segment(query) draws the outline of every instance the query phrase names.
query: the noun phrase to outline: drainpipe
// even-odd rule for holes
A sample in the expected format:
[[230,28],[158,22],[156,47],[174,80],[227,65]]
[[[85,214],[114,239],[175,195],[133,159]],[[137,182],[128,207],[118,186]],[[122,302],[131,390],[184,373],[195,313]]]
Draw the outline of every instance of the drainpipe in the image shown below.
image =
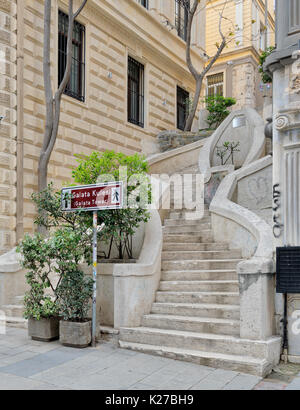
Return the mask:
[[23,176],[24,144],[23,140],[24,122],[24,117],[23,113],[24,105],[24,89],[23,82],[24,60],[24,0],[17,0],[17,144],[16,148],[17,162],[16,172],[17,178],[16,186],[17,190],[16,197],[16,239],[18,243],[22,239],[24,231],[23,224],[23,203],[24,199]]
[[268,0],[265,0],[265,28],[266,26],[265,33],[265,51],[267,50],[268,44]]

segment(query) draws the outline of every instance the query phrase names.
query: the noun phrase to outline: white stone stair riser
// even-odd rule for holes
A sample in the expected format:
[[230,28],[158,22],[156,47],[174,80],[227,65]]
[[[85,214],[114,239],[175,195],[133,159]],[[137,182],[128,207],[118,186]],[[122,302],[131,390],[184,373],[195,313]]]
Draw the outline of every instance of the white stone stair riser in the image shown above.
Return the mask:
[[237,263],[241,260],[229,260],[231,259],[225,260],[222,259],[218,260],[184,260],[162,261],[162,270],[206,270],[227,269],[236,269]]
[[239,292],[239,286],[238,281],[231,281],[161,281],[159,287],[159,291],[169,291],[176,292],[174,291],[199,292]]
[[183,260],[204,260],[211,259],[209,260],[216,259],[214,260],[223,259],[237,259],[241,258],[241,250],[228,250],[222,251],[218,250],[208,251],[207,250],[203,251],[193,251],[186,249],[187,250],[169,251],[162,251],[162,261],[178,259]]
[[161,281],[176,281],[181,280],[186,281],[191,280],[189,281],[208,280],[238,280],[237,272],[234,270],[227,270],[229,271],[223,270],[190,271],[186,271],[162,271]]
[[199,303],[210,304],[208,303],[216,304],[220,304],[239,305],[239,293],[231,292],[217,294],[222,292],[193,292],[195,291],[187,292],[175,292],[159,291],[156,295],[156,302],[165,303]]
[[208,233],[211,232],[211,224],[209,223],[205,223],[201,224],[197,223],[195,224],[189,225],[185,225],[167,226],[163,227],[163,232],[166,233],[191,233],[198,232],[198,236],[200,233],[204,232]]
[[157,314],[161,314],[181,316],[195,316],[205,318],[219,318],[239,320],[240,314],[239,306],[233,305],[224,305],[202,304],[164,303],[157,303],[157,302],[152,305],[151,313]]
[[163,239],[164,243],[183,243],[208,242],[213,241],[213,235],[212,231],[207,231],[203,232],[203,230],[201,233],[197,232],[192,233],[188,234],[176,234],[164,233],[163,231]]
[[184,361],[194,363],[199,365],[218,368],[256,375],[256,376],[265,377],[272,371],[272,366],[268,364],[266,360],[254,359],[251,357],[243,357],[221,354],[215,354],[208,352],[198,352],[181,349],[169,348],[165,347],[120,341],[120,347],[146,353]]
[[211,225],[211,218],[209,217],[205,217],[201,219],[178,219],[180,220],[172,219],[165,219],[164,222],[164,226],[173,226],[192,225],[199,224],[199,225],[203,224],[204,225],[209,224],[210,227]]
[[185,331],[207,333],[230,335],[239,336],[240,330],[240,325],[238,320],[216,319],[210,318],[206,318],[178,316],[179,317],[174,316],[149,314],[144,316],[142,320],[142,326],[145,327],[165,329]]
[[242,339],[232,336],[185,332],[141,327],[127,329],[123,327],[120,331],[120,340],[138,343],[143,343],[152,345],[171,347],[179,347],[185,349],[200,351],[221,353],[226,354],[244,356],[242,355],[248,356],[251,350],[251,356],[262,359],[265,358],[266,352],[266,348],[264,343],[259,343],[253,344],[253,342]]
[[164,242],[163,245],[163,251],[215,251],[228,250],[228,245],[224,243],[189,243],[188,245],[185,243],[174,243]]

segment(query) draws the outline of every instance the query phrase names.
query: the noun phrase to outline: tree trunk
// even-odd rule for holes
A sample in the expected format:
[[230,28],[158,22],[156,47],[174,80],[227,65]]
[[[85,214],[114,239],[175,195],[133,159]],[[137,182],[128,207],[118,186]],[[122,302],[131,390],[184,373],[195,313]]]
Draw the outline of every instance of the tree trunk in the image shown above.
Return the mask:
[[185,126],[185,131],[191,131],[193,123],[193,121],[195,117],[198,106],[199,101],[200,97],[203,79],[201,76],[197,78],[196,83],[196,88],[194,97],[193,104],[188,116]]

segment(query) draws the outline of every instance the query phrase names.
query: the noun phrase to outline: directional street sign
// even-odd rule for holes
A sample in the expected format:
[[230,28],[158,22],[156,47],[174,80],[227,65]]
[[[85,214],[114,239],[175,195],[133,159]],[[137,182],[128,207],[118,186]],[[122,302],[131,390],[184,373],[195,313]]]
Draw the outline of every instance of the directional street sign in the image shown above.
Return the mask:
[[[92,319],[92,346],[96,347],[96,307],[97,285],[97,249],[98,211],[112,209],[123,209],[123,181],[118,182],[110,182],[91,185],[63,188],[61,192],[61,207],[62,211],[72,212],[77,211],[93,211],[93,282]],[[102,223],[100,231],[105,227]]]
[[118,182],[111,182],[92,185],[80,186],[64,188],[62,189],[61,198],[61,209],[64,211],[88,211],[114,209],[121,209],[123,205],[123,181]]

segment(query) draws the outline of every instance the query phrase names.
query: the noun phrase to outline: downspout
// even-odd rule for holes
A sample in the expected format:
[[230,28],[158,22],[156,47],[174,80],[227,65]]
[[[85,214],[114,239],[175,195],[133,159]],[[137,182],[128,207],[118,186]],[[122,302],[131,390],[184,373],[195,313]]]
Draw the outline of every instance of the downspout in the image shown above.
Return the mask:
[[24,142],[23,138],[24,126],[24,88],[23,84],[24,60],[24,0],[17,0],[17,141],[16,152],[17,158],[16,173],[17,177],[16,186],[17,191],[16,196],[16,239],[17,243],[22,239],[24,231],[23,222],[23,215],[24,189],[23,185],[24,177],[23,179],[24,157]]
[[268,46],[268,0],[265,0],[265,28],[266,26],[265,31],[265,51],[267,50]]

